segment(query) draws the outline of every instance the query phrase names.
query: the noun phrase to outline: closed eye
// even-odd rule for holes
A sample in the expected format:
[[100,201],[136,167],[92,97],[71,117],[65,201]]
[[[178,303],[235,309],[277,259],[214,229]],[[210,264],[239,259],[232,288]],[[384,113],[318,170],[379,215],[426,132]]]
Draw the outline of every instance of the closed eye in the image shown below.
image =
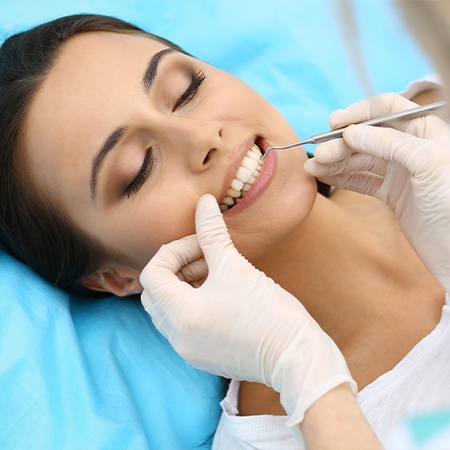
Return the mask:
[[190,102],[195,96],[199,88],[204,81],[206,77],[205,73],[201,69],[197,74],[193,75],[192,78],[191,83],[185,92],[181,96],[171,111],[173,112]]
[[149,149],[145,155],[143,162],[138,174],[130,184],[126,187],[125,192],[128,198],[133,195],[137,193],[152,172],[154,160],[153,155],[152,149]]

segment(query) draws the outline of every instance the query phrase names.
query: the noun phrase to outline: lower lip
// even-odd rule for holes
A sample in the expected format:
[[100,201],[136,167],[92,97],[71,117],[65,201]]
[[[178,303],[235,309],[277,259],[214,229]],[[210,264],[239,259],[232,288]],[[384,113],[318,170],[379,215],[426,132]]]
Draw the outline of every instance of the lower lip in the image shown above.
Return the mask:
[[260,195],[269,185],[275,170],[277,161],[277,152],[270,151],[264,161],[261,172],[258,177],[245,196],[239,203],[229,210],[224,212],[224,215],[232,215],[238,213],[242,210],[247,208],[251,203],[260,196]]

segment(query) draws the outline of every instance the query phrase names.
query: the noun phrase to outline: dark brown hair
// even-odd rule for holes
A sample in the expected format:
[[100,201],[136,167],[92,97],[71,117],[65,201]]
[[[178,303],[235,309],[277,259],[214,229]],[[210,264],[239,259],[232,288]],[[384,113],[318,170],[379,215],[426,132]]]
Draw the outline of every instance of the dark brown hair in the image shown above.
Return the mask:
[[63,211],[37,190],[27,172],[26,163],[21,156],[21,143],[20,138],[29,105],[54,65],[65,43],[71,38],[82,33],[103,31],[116,33],[146,35],[184,53],[182,49],[171,42],[146,32],[135,26],[116,18],[106,16],[81,14],[63,17],[43,24],[24,32],[9,37],[0,48],[0,247],[7,252],[25,263],[50,282],[69,291],[81,292],[81,279],[99,268],[112,256],[108,251],[76,227]]

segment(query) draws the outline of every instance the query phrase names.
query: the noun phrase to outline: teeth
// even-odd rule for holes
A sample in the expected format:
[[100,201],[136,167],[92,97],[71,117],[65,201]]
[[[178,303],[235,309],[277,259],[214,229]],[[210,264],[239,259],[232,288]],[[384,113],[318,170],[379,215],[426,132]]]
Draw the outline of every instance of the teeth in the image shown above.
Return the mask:
[[[242,164],[243,166],[252,172],[258,167],[258,161],[256,161],[253,159],[247,156],[243,158]],[[254,152],[250,152],[251,154]]]
[[227,192],[227,196],[229,196],[233,198],[237,198],[240,197],[240,191],[230,188]]
[[251,176],[253,171],[251,171],[248,169],[242,166],[238,169],[238,170],[235,176],[237,180],[241,181],[244,183],[245,183],[249,180]]
[[254,152],[254,151],[248,153],[247,156],[247,157],[252,159],[258,162],[259,164],[260,160],[260,153],[258,148],[258,152]]
[[239,191],[241,190],[243,185],[244,185],[244,182],[240,181],[236,179],[235,178],[231,184],[231,189],[233,189],[237,191]]
[[243,159],[241,166],[238,170],[233,180],[225,198],[221,201],[220,208],[222,212],[223,212],[229,209],[236,204],[240,202],[250,189],[260,172],[263,165],[263,161],[261,161],[262,153],[258,146],[255,143]]
[[233,198],[226,196],[228,197],[226,197],[222,200],[222,204],[229,206],[230,206],[234,204],[234,202]]

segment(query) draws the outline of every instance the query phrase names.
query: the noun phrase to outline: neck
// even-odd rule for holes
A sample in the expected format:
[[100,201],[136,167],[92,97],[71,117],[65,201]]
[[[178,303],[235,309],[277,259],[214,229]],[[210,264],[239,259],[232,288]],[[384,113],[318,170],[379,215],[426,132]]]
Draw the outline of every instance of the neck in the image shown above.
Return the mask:
[[300,300],[306,308],[321,326],[335,341],[343,351],[370,334],[375,333],[402,315],[415,304],[415,315],[420,315],[424,307],[430,306],[424,297],[439,297],[438,318],[442,304],[443,292],[415,254],[401,232],[393,215],[387,207],[376,199],[343,191],[335,193],[332,200],[319,196],[307,221],[297,232],[284,242],[265,260],[261,260],[257,266]]
[[[392,368],[425,336],[433,330],[440,319],[444,298],[443,290],[417,257],[399,229],[396,219],[386,206],[377,200],[345,191],[337,191],[330,200],[319,196],[307,221],[286,241],[264,258],[252,262],[300,300],[322,328],[336,343],[344,355],[352,375],[361,389]],[[240,392],[239,408],[241,415],[256,414],[283,414],[278,395],[267,386],[242,382]]]

